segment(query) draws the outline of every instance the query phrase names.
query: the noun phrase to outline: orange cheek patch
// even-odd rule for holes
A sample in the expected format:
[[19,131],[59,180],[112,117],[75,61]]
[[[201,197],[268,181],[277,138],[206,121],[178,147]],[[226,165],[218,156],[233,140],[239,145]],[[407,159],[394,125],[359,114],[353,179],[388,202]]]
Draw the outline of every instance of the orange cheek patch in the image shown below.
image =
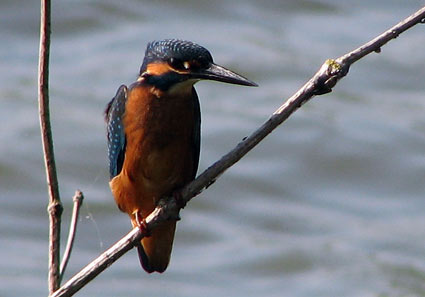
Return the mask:
[[171,67],[167,64],[169,63],[152,63],[147,66],[147,72],[152,75],[158,76],[166,73],[172,71]]

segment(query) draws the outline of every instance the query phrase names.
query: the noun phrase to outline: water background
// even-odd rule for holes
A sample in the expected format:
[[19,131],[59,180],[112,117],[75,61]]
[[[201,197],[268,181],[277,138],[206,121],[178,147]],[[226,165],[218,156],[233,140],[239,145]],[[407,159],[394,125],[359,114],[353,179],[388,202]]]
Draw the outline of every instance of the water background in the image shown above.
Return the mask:
[[[149,275],[141,270],[135,251],[129,252],[79,292],[77,296],[300,296],[425,296],[425,25],[418,25],[384,47],[380,54],[373,54],[356,63],[331,94],[314,98],[186,208],[179,223],[171,263],[166,273]],[[200,98],[203,118],[200,168],[201,172],[265,121],[272,112],[309,79],[326,59],[340,56],[374,37],[424,5],[424,0],[339,1],[335,0],[307,1],[204,0],[200,1],[63,0],[54,1],[50,77],[51,113],[60,188],[64,205],[63,234],[67,231],[74,191],[78,188],[86,194],[75,245],[66,280],[130,230],[128,217],[117,210],[108,187],[106,140],[102,111],[121,83],[129,84],[135,80],[148,41],[173,37],[195,41],[210,50],[216,62],[236,71],[257,82],[260,88],[241,87],[212,82],[200,82],[196,87]],[[48,220],[46,212],[47,198],[37,111],[37,86],[39,1],[2,0],[0,6],[0,297],[47,296],[47,249]]]

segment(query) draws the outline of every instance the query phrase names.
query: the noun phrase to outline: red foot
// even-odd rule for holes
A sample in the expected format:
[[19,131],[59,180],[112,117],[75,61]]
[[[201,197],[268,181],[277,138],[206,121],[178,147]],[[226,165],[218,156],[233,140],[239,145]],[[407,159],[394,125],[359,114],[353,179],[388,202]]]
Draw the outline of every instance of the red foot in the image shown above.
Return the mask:
[[142,217],[139,212],[136,212],[135,215],[136,222],[144,237],[148,237],[151,236],[151,233],[146,223],[146,220],[143,218]]

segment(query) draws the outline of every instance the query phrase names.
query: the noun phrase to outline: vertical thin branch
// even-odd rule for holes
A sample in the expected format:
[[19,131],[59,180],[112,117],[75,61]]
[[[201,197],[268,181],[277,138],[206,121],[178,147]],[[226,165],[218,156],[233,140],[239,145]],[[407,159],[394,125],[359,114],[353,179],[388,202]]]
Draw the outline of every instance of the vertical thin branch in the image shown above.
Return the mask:
[[60,229],[62,209],[62,205],[60,200],[54,154],[50,122],[48,85],[49,77],[49,58],[50,44],[51,4],[50,0],[41,0],[40,38],[39,60],[38,89],[39,111],[41,132],[45,163],[49,196],[49,202],[48,209],[50,226],[49,227],[49,270],[48,275],[49,293],[52,294],[59,286],[60,272],[59,268],[60,238]]
[[68,237],[66,248],[61,262],[60,269],[60,279],[59,283],[61,282],[68,263],[72,250],[76,232],[77,228],[78,221],[80,208],[83,202],[84,197],[82,192],[79,190],[77,190],[73,198],[74,206],[73,205],[73,210]]

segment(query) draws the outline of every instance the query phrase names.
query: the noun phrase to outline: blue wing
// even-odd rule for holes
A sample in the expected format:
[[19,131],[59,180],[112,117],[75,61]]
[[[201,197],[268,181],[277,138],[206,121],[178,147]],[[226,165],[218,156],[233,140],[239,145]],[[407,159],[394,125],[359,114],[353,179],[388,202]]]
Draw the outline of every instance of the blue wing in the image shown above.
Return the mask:
[[105,120],[107,124],[108,153],[109,161],[109,170],[111,179],[121,172],[124,160],[126,145],[126,140],[123,122],[123,118],[125,111],[125,107],[127,99],[127,88],[125,85],[121,85],[113,99],[109,102],[105,111]]
[[192,144],[194,149],[193,152],[193,157],[194,163],[193,174],[192,178],[195,178],[196,176],[197,171],[199,162],[200,150],[200,141],[201,137],[200,135],[201,117],[199,100],[196,92],[194,88],[192,88],[192,96],[194,107],[194,118],[195,122],[194,124],[193,137]]

